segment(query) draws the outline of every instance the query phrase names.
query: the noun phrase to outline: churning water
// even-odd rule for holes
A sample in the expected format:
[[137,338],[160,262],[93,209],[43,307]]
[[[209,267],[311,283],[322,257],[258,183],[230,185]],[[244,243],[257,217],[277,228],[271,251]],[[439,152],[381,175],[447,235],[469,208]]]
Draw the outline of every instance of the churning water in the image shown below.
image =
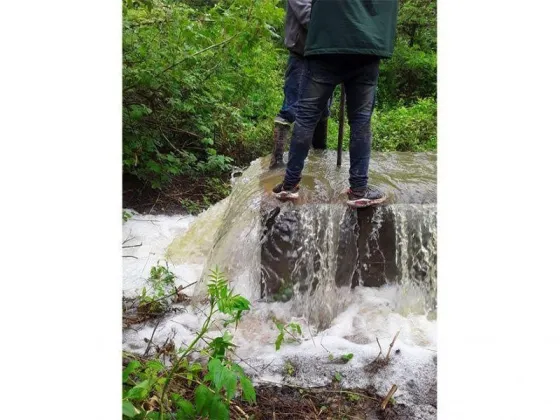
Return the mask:
[[[323,385],[331,381],[335,372],[342,373],[342,386],[375,386],[381,394],[397,383],[396,401],[415,407],[417,418],[435,418],[436,392],[437,259],[436,232],[436,159],[434,154],[384,153],[371,155],[370,182],[386,192],[389,198],[387,206],[355,211],[344,204],[344,191],[347,186],[348,156],[342,168],[336,168],[336,154],[332,152],[312,152],[305,167],[300,200],[295,203],[277,203],[267,192],[281,179],[282,171],[268,172],[266,159],[258,159],[245,171],[233,179],[232,195],[197,217],[136,215],[122,226],[126,242],[143,246],[123,249],[123,290],[128,297],[138,294],[149,275],[149,269],[159,261],[166,261],[193,300],[160,323],[154,335],[154,342],[163,342],[170,337],[178,347],[192,339],[203,320],[200,297],[204,296],[206,272],[216,264],[225,272],[235,290],[251,300],[252,308],[235,331],[236,354],[245,370],[258,381],[280,382],[286,381],[309,386]],[[123,341],[124,350],[143,353],[156,324],[149,324],[124,330]],[[284,345],[278,352],[273,346],[277,335],[275,320],[300,322],[304,334],[300,341]],[[390,364],[373,374],[367,368],[382,349],[385,354],[398,332]],[[349,352],[355,355],[349,364],[333,364],[329,353],[336,357]],[[296,375],[288,377],[283,373],[286,360],[296,367]]]

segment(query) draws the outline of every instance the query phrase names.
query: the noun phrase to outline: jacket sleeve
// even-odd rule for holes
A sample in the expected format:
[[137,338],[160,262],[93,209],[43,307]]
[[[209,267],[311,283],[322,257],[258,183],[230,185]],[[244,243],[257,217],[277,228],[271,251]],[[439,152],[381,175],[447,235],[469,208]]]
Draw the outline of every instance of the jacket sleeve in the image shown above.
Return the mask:
[[288,3],[295,15],[299,22],[306,28],[310,20],[311,6],[312,0],[288,0]]

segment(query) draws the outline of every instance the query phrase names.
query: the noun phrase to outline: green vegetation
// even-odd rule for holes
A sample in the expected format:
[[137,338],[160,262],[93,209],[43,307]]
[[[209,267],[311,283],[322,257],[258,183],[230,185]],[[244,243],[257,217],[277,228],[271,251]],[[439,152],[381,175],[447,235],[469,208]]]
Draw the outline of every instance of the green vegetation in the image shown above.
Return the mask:
[[279,332],[279,333],[275,342],[275,347],[277,351],[278,351],[285,340],[285,335],[288,334],[294,342],[298,340],[298,336],[302,336],[302,332],[301,327],[298,323],[292,322],[287,324],[283,324],[276,320],[275,324]]
[[352,353],[348,353],[341,356],[341,360],[342,359],[344,363],[348,363],[353,357],[354,355]]
[[124,223],[130,219],[132,218],[132,214],[130,212],[123,210],[122,213],[122,219],[123,223]]
[[295,376],[296,370],[292,363],[289,360],[284,363],[284,373],[288,376],[292,377]]
[[339,357],[335,357],[332,353],[329,353],[328,358],[329,361],[334,363],[341,364],[346,364],[350,362],[353,359],[354,355],[353,353],[344,354]]
[[[282,102],[283,75],[288,54],[283,44],[284,1],[278,0],[123,0],[123,173],[162,192],[177,179],[200,186],[200,192],[176,198],[180,205],[192,212],[198,212],[228,194],[224,184],[233,165],[243,166],[253,159],[268,153],[271,146],[272,121]],[[414,151],[436,150],[436,2],[432,0],[400,0],[397,41],[393,58],[382,62],[376,108],[372,122],[374,150]],[[337,91],[332,111],[328,143],[329,148],[336,148],[338,104]],[[347,150],[349,131],[347,127],[345,144]]]
[[415,151],[413,152],[432,150],[436,149],[436,119],[437,105],[433,98],[427,98],[425,99],[420,99],[415,103],[409,106],[399,106],[377,114],[373,119],[374,144],[374,148],[381,151]]
[[352,402],[355,402],[360,401],[361,397],[358,395],[350,392],[346,394],[347,399]]
[[272,300],[275,301],[287,302],[288,301],[293,297],[293,285],[286,282],[286,284],[280,288],[280,290],[272,296]]
[[275,2],[262,0],[210,1],[189,1],[155,0],[151,2],[127,1],[123,6],[123,170],[151,183],[153,188],[160,188],[169,183],[174,176],[209,177],[217,176],[229,170],[233,162],[244,162],[260,155],[262,150],[267,149],[272,117],[282,99],[282,68],[285,57],[282,53],[281,35],[284,11]]
[[[200,330],[191,343],[171,355],[172,364],[169,368],[160,359],[140,360],[131,355],[126,356],[133,359],[123,368],[123,391],[122,408],[124,417],[132,419],[184,419],[206,418],[221,420],[230,418],[229,412],[235,396],[251,403],[256,403],[256,393],[251,381],[240,366],[230,359],[229,354],[233,347],[232,335],[227,329],[219,336],[212,339],[207,334],[218,315],[224,326],[232,324],[237,325],[244,313],[249,310],[249,302],[241,296],[233,293],[222,273],[216,269],[211,272],[208,287],[209,306],[206,318]],[[158,266],[151,269],[153,280],[169,286],[175,277],[166,267]],[[202,364],[192,360],[195,352],[204,357],[207,362]],[[206,344],[201,348],[196,348],[200,341]]]
[[166,311],[171,303],[171,298],[174,294],[174,282],[176,277],[169,269],[167,264],[164,266],[158,264],[158,265],[151,268],[148,282],[150,290],[144,287],[140,296],[138,311],[153,314],[160,314]]

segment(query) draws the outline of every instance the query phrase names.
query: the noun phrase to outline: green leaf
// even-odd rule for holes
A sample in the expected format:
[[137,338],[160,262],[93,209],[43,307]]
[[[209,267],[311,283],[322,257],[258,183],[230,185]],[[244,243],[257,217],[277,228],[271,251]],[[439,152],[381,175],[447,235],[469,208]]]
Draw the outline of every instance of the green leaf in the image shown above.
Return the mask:
[[209,346],[212,351],[211,358],[217,358],[221,360],[225,357],[225,352],[230,348],[234,347],[233,343],[229,342],[223,337],[216,337],[210,344]]
[[297,323],[293,322],[288,325],[288,326],[291,330],[294,333],[298,333],[296,334],[302,335],[302,333],[301,326]]
[[141,363],[136,360],[132,360],[123,371],[122,376],[123,383],[125,383],[130,375],[130,374],[134,372],[140,367],[141,367]]
[[151,114],[152,110],[144,105],[131,105],[130,110],[130,116],[132,120],[138,120],[142,118],[145,115]]
[[195,390],[195,396],[194,398],[196,411],[198,414],[202,414],[208,411],[208,407],[210,403],[212,397],[212,393],[206,386],[201,384]]
[[179,396],[174,400],[178,408],[177,415],[177,420],[190,420],[194,418],[196,414],[195,409],[192,403]]
[[249,301],[245,298],[241,296],[237,295],[232,298],[232,309],[240,311],[248,310],[250,309],[250,305]]
[[150,380],[147,379],[135,386],[127,392],[125,397],[131,400],[140,400],[145,399],[148,395],[151,388]]
[[197,373],[202,371],[203,369],[201,364],[199,363],[193,363],[189,365],[189,371],[191,371],[193,373]]
[[353,354],[351,353],[347,354],[346,354],[342,356],[342,360],[346,363],[350,361],[353,357]]
[[253,385],[250,380],[247,377],[243,376],[241,377],[240,378],[240,383],[243,393],[243,398],[246,400],[251,403],[255,403],[256,401],[256,393]]
[[210,419],[215,420],[229,420],[229,411],[225,404],[221,400],[219,396],[214,396],[211,401],[210,414]]
[[152,370],[156,373],[158,373],[165,368],[165,367],[161,361],[159,360],[151,360],[147,362],[146,363],[146,367],[151,370]]
[[231,400],[235,394],[237,386],[237,377],[229,368],[224,368],[222,374],[223,372],[223,377],[222,381],[223,387],[226,392],[226,396],[228,400]]
[[208,369],[209,373],[207,376],[214,384],[217,390],[218,390],[222,387],[224,371],[224,367],[221,361],[217,358],[212,358],[208,364]]
[[160,173],[162,170],[162,166],[156,162],[152,160],[151,160],[147,162],[147,167],[152,171],[156,173]]
[[130,401],[124,400],[123,399],[122,406],[122,412],[123,416],[127,417],[132,418],[139,414],[140,412]]
[[282,331],[278,336],[276,340],[275,345],[276,350],[277,352],[280,348],[282,343],[283,343],[284,339],[284,332],[282,329]]

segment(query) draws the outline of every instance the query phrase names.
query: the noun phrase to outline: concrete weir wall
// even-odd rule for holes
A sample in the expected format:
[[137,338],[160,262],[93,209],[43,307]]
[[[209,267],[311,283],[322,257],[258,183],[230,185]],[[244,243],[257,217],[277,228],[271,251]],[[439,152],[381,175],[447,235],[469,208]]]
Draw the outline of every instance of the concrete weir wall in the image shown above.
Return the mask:
[[[313,204],[286,208],[276,207],[262,213],[261,260],[261,297],[290,296],[284,292],[289,288],[298,287],[300,292],[312,291],[319,282],[329,278],[337,287],[350,286],[378,287],[408,277],[419,283],[436,280],[428,278],[435,261],[435,250],[429,250],[430,242],[434,242],[433,232],[426,234],[421,231],[422,225],[428,226],[425,213],[432,209],[422,206],[383,206],[357,210],[329,204],[317,205]],[[412,222],[405,226],[400,226],[403,221],[400,215],[407,214]],[[402,235],[404,229],[414,229],[404,239]],[[423,249],[427,255],[423,260],[418,256]]]
[[327,282],[338,287],[378,287],[388,283],[413,283],[425,289],[435,289],[436,275],[436,223],[435,162],[430,155],[405,155],[391,154],[378,160],[379,169],[372,166],[370,179],[387,193],[389,198],[385,205],[356,210],[347,207],[341,188],[347,181],[344,169],[336,171],[328,156],[325,163],[318,157],[312,158],[306,169],[308,175],[303,177],[301,198],[296,203],[281,203],[269,197],[264,197],[260,204],[261,248],[261,297],[276,300],[288,300],[295,293],[312,293],[321,282]]
[[[311,151],[300,184],[300,198],[295,202],[280,203],[269,191],[283,179],[283,169],[269,171],[267,158],[260,158],[233,180],[232,194],[216,211],[203,215],[190,232],[191,236],[212,237],[203,243],[209,245],[203,274],[216,266],[220,267],[229,279],[234,279],[237,292],[254,299],[278,300],[282,301],[315,296],[318,306],[324,301],[323,296],[336,296],[338,288],[353,288],[359,285],[377,287],[387,283],[418,286],[435,294],[436,272],[436,156],[430,153],[373,153],[370,163],[369,183],[381,189],[388,197],[387,202],[381,206],[358,210],[347,207],[345,191],[348,187],[349,158],[346,152],[343,156],[342,167],[336,167],[336,151]],[[192,246],[185,248],[178,243],[173,247],[175,260],[179,260]],[[198,225],[213,225],[214,234],[199,233]],[[202,291],[205,282],[201,281],[199,286]],[[305,306],[308,300],[298,299]]]

